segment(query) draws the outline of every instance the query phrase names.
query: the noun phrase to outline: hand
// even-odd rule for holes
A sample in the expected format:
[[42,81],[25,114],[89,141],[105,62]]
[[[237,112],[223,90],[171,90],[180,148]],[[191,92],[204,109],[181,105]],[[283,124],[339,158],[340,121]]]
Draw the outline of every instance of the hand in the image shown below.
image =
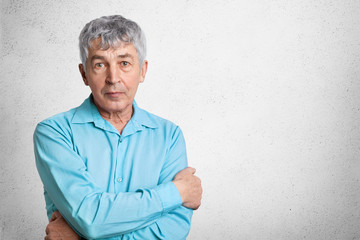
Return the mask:
[[55,211],[52,215],[49,223],[46,228],[46,235],[44,239],[47,240],[80,240],[80,236],[78,236],[74,230],[70,227],[59,211]]
[[189,208],[194,209],[194,210],[198,209],[201,204],[202,190],[201,184],[201,180],[197,177],[194,175],[197,169],[189,167],[184,169],[177,173],[173,180],[173,182],[177,188],[181,196],[183,202],[183,206]]

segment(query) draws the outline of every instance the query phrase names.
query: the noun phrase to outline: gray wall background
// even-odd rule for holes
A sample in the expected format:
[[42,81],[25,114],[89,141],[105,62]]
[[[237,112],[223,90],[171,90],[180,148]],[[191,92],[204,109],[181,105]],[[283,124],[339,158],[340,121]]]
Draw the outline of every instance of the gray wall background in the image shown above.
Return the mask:
[[42,239],[47,221],[41,183],[34,163],[32,133],[37,123],[47,117],[80,105],[90,92],[83,84],[77,69],[78,60],[77,37],[84,24],[93,19],[104,15],[121,14],[138,22],[147,34],[149,69],[145,82],[140,86],[137,97],[138,104],[151,112],[171,120],[181,126],[186,138],[190,165],[196,167],[203,182],[204,193],[202,206],[194,215],[190,239],[360,239],[360,165],[359,161],[360,147],[360,1],[309,1],[262,0],[250,1],[77,1],[73,0],[55,1],[2,0],[1,4],[0,107],[1,126],[0,239]]

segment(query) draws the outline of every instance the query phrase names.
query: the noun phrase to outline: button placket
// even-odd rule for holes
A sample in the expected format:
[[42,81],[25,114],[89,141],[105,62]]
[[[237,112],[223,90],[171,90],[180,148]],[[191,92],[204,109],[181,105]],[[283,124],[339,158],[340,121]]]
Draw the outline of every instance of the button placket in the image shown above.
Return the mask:
[[[122,148],[121,144],[123,140],[123,139],[122,135],[120,135],[118,140],[117,157],[117,166],[115,172],[116,170],[115,178],[115,182],[118,183],[118,184],[123,182],[123,176],[122,178],[123,171],[122,167],[123,163],[123,159],[120,157],[121,153],[120,153]],[[118,186],[118,187],[122,188],[119,186]],[[119,190],[119,188],[116,189]],[[119,168],[120,165],[120,170]]]

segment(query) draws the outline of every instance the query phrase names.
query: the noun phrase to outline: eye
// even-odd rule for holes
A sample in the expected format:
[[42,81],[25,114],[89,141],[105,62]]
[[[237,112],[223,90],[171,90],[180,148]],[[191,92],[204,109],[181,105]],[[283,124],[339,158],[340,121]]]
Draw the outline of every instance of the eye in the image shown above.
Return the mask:
[[130,63],[126,61],[122,61],[121,63],[122,64],[120,65],[125,67],[130,65]]
[[95,66],[97,68],[101,68],[105,66],[103,63],[96,63]]

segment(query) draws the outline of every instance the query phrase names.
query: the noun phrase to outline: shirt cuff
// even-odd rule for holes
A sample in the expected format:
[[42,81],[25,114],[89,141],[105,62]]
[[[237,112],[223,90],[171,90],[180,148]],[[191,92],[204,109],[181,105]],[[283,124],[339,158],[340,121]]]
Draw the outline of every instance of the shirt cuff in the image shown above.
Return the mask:
[[182,201],[181,196],[179,192],[173,182],[169,182],[162,184],[158,185],[155,189],[159,196],[161,200],[163,209],[164,212],[168,212],[175,208],[176,208],[182,205]]

